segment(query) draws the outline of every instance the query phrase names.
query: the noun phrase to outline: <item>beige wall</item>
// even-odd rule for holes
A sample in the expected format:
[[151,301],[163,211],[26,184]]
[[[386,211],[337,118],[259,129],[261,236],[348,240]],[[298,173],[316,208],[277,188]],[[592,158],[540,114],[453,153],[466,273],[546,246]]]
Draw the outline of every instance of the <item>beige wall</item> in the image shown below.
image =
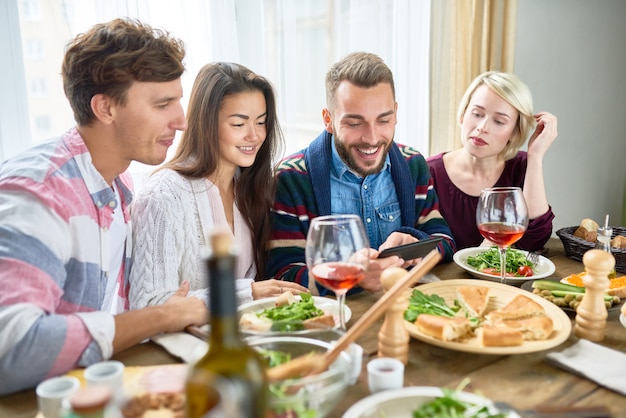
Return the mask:
[[559,135],[543,161],[548,197],[556,215],[554,231],[565,226],[577,225],[582,218],[589,217],[603,225],[606,213],[610,215],[610,225],[625,226],[626,134],[626,0],[519,0],[518,5],[518,20],[515,71],[529,86],[533,94],[535,111],[548,110],[559,117]]

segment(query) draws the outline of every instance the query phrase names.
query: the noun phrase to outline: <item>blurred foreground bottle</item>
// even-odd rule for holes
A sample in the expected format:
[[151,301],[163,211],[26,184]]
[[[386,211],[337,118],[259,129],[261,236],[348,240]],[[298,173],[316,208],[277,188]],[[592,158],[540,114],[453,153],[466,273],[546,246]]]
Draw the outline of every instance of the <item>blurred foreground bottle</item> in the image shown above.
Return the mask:
[[[227,232],[216,232],[210,238],[211,252],[206,261],[209,283],[210,334],[208,351],[191,369],[186,385],[187,409],[187,418],[210,417],[232,417],[251,418],[264,417],[269,392],[264,363],[259,354],[242,340],[239,332],[234,275],[237,258],[232,249],[232,235]],[[229,384],[219,384],[220,380]]]

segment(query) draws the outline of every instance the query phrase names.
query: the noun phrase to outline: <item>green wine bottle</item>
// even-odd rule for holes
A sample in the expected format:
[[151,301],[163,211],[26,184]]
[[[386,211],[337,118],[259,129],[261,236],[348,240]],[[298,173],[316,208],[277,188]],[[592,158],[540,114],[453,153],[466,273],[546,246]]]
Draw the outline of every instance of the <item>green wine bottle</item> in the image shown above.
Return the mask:
[[[206,259],[209,287],[210,334],[208,351],[191,369],[186,383],[187,417],[192,418],[211,416],[211,408],[222,408],[229,416],[233,414],[232,407],[237,409],[236,416],[244,418],[264,418],[269,393],[265,365],[260,355],[243,341],[239,332],[234,275],[237,258],[232,249],[232,235],[227,232],[216,232],[210,237],[211,253]],[[228,393],[216,387],[215,378],[227,381],[229,388]],[[220,400],[225,395],[229,398]]]

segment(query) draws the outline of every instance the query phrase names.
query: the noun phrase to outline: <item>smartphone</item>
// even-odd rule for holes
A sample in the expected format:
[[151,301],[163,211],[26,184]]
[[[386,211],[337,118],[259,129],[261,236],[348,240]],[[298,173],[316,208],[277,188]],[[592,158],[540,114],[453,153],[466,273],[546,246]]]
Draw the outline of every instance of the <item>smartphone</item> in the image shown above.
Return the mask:
[[438,245],[442,238],[429,238],[420,241],[390,248],[384,250],[379,254],[379,258],[382,258],[396,255],[405,260],[412,260],[412,259],[424,257]]

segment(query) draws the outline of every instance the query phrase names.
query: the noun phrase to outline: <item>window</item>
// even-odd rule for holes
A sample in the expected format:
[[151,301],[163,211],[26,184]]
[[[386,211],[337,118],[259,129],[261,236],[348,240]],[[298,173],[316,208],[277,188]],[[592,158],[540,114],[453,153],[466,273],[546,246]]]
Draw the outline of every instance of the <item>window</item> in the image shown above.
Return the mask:
[[[224,0],[218,1],[182,0],[173,6],[169,0],[19,0],[19,11],[11,3],[18,0],[9,0],[8,30],[17,30],[12,39],[23,39],[21,47],[0,36],[0,44],[12,49],[18,64],[5,75],[15,82],[28,86],[28,112],[34,142],[43,141],[40,119],[44,108],[49,110],[48,120],[71,122],[51,135],[58,135],[72,125],[72,113],[63,93],[59,73],[64,46],[69,40],[95,23],[121,16],[136,17],[154,26],[166,29],[184,40],[187,50],[187,71],[183,77],[183,88],[186,93],[190,91],[195,75],[205,63],[213,61],[230,61],[239,62],[271,80],[278,94],[279,117],[286,139],[286,153],[294,152],[304,147],[322,131],[321,109],[325,106],[324,76],[330,65],[351,51],[364,50],[380,55],[394,72],[399,110],[396,140],[404,144],[412,145],[426,153],[428,137],[428,44],[430,5],[429,1],[393,0]],[[23,137],[25,129],[16,129],[23,136],[20,146],[5,147],[2,141],[14,141],[14,136],[0,134],[0,160],[10,157],[15,151],[30,145]],[[35,34],[40,32],[45,27],[46,38],[38,44]],[[45,57],[44,63],[31,61],[36,56]],[[36,26],[31,22],[38,17],[42,20]],[[0,113],[0,127],[5,118]],[[0,100],[12,100],[5,95]]]
[[25,44],[25,60],[33,61],[42,59],[45,55],[44,47],[42,41],[39,39],[28,39]]
[[22,17],[26,20],[30,21],[34,21],[42,19],[41,0],[20,0],[21,8],[20,13]]
[[47,114],[42,116],[36,116],[35,119],[35,126],[38,132],[42,132],[46,135],[51,135],[51,125],[50,118]]
[[45,78],[32,78],[29,80],[30,88],[30,95],[34,98],[42,98],[47,96],[47,86]]

